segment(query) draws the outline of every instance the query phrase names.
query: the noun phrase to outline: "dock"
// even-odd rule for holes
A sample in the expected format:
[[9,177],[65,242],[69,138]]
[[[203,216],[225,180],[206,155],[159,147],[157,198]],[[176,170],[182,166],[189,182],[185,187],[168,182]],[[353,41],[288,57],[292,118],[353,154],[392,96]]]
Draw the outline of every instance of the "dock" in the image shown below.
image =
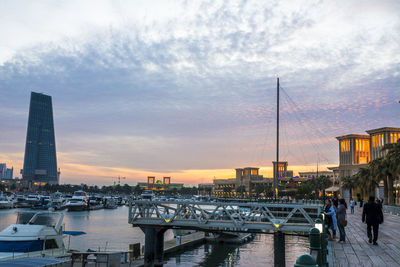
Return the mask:
[[[384,213],[384,223],[380,225],[377,246],[369,243],[367,235],[367,225],[361,221],[362,212],[362,208],[356,206],[355,210],[355,214],[350,214],[350,207],[347,211],[347,218],[348,224],[346,228],[346,243],[341,244],[335,241],[329,241],[332,249],[333,261],[335,267],[360,266],[366,267],[370,266],[379,267],[387,266],[393,267],[400,266],[400,216]],[[339,233],[337,230],[337,240],[339,237]]]
[[[189,247],[205,242],[205,232],[193,232],[193,233],[181,236],[168,240],[164,242],[164,256],[175,252],[184,250]],[[112,252],[80,252],[75,255],[82,254],[80,259],[84,258],[87,259],[89,255],[94,255],[90,258],[93,259],[84,264],[83,265],[81,260],[75,261],[73,264],[74,267],[87,266],[92,266],[91,263],[95,264],[95,258],[99,256],[101,257]],[[137,267],[144,266],[144,259],[142,254],[139,258],[127,263],[121,263],[120,266],[123,267],[128,266],[133,267]],[[97,266],[108,266],[104,263],[97,263],[96,267]]]

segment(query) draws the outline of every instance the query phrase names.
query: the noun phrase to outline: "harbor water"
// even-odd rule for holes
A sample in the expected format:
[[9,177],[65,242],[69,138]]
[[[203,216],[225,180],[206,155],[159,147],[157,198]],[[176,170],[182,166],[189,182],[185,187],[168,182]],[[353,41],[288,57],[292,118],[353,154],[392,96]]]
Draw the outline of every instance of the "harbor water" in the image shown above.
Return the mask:
[[[65,245],[71,249],[86,251],[88,249],[106,251],[128,251],[129,244],[136,243],[140,243],[144,246],[144,235],[141,230],[128,224],[128,207],[122,206],[115,209],[105,209],[88,211],[72,212],[62,211],[65,215],[63,222],[66,230],[75,231],[84,231],[87,235],[68,238],[65,239]],[[166,262],[165,266],[273,266],[273,236],[266,234],[264,235],[257,235],[253,241],[249,243],[241,245],[215,244],[202,244],[185,251],[167,255],[165,258]],[[286,236],[286,260],[287,266],[293,266],[298,256],[309,253],[308,245],[308,241],[306,237],[291,236]],[[0,210],[0,231],[9,225],[15,223],[18,212],[31,211],[30,209],[12,209],[8,210]],[[165,241],[174,237],[171,231],[166,232]]]

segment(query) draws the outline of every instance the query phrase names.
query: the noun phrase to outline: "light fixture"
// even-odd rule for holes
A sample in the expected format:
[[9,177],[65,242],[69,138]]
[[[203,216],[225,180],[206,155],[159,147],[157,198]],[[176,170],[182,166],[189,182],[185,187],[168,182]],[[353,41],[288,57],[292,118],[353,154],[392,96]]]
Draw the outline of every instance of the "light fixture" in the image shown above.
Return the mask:
[[319,218],[318,217],[315,221],[315,228],[317,228],[321,234],[322,232],[323,234],[323,223],[321,219]]

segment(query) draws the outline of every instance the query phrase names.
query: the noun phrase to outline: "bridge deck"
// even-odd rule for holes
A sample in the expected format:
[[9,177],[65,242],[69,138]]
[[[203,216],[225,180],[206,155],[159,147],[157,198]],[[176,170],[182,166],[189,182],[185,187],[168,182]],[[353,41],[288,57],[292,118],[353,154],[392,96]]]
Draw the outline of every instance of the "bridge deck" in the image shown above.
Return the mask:
[[317,203],[298,204],[288,203],[232,203],[187,201],[183,202],[139,201],[130,202],[129,222],[134,226],[143,227],[155,227],[189,229],[195,229],[203,231],[225,231],[242,232],[265,233],[270,231],[297,232],[308,232],[310,228],[314,227],[314,221],[320,213],[322,207]]
[[355,214],[350,214],[350,209],[348,209],[348,225],[346,228],[346,234],[347,236],[345,244],[340,244],[335,241],[331,242],[334,263],[336,267],[359,266],[389,266],[391,267],[400,266],[400,216],[391,215],[385,213],[385,222],[380,225],[378,240],[378,246],[375,246],[369,243],[366,232],[366,224],[362,223],[361,218],[362,208],[356,207]]

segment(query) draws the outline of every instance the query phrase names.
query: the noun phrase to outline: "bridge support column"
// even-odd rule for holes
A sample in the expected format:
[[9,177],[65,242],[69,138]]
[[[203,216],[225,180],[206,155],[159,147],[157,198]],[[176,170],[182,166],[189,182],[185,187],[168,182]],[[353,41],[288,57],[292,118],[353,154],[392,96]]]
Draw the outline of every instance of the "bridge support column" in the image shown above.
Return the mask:
[[145,238],[144,261],[144,267],[162,266],[163,264],[164,241],[164,234],[167,229],[149,228],[141,228],[145,234]]
[[277,267],[285,267],[285,235],[284,233],[280,231],[276,231],[275,233],[274,231],[274,266]]

